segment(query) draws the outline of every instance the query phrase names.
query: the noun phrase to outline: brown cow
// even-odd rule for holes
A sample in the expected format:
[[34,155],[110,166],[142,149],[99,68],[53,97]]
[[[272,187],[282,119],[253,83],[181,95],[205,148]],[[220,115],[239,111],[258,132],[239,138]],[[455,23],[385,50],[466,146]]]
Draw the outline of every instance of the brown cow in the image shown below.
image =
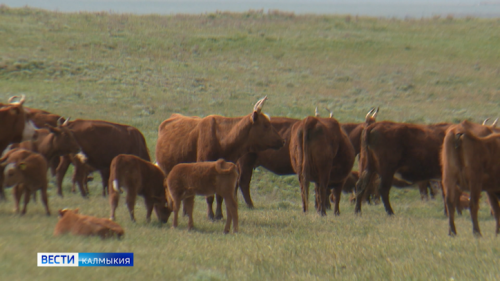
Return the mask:
[[[254,153],[271,148],[278,149],[284,145],[284,141],[270,122],[269,117],[260,112],[267,96],[257,102],[252,113],[243,117],[229,118],[215,115],[211,115],[203,118],[195,117],[188,117],[178,114],[173,114],[159,126],[158,140],[156,146],[156,158],[159,166],[167,176],[176,164],[207,161],[214,161],[221,158],[234,163],[243,155],[250,152]],[[212,209],[213,197],[208,197],[207,201],[209,218],[214,219],[214,214]],[[222,198],[217,196],[217,210],[216,219],[222,218],[221,208]]]
[[326,205],[328,201],[327,194],[327,189],[330,187],[334,189],[335,203],[334,214],[340,215],[339,207],[341,191],[343,185],[350,173],[354,162],[354,149],[349,139],[336,119],[330,118],[307,117],[303,120],[294,124],[292,127],[290,145],[290,157],[292,165],[299,179],[301,191],[304,212],[308,211],[308,197],[309,181],[315,182],[316,200],[316,206],[317,210],[320,215],[326,215]]
[[224,233],[229,233],[231,224],[233,221],[233,233],[238,233],[238,218],[237,201],[235,197],[234,189],[237,183],[239,175],[238,170],[235,164],[220,159],[216,161],[212,161],[193,163],[181,163],[173,167],[165,181],[165,187],[167,191],[168,204],[174,213],[173,224],[174,228],[178,226],[178,215],[180,207],[180,202],[183,201],[184,209],[189,217],[188,230],[191,230],[193,226],[193,219],[192,215],[193,211],[195,195],[209,196],[216,194],[220,196],[225,200],[227,216]]
[[68,233],[75,235],[92,236],[96,235],[101,237],[103,239],[116,236],[118,238],[122,238],[124,231],[120,225],[108,219],[88,216],[79,214],[79,210],[78,208],[74,210],[66,209],[59,210],[59,219],[54,231],[53,235],[56,236],[62,235]]
[[12,150],[2,158],[0,166],[4,169],[4,178],[3,185],[7,187],[18,185],[20,186],[14,189],[15,205],[16,213],[19,213],[19,202],[24,192],[24,206],[21,215],[25,215],[27,208],[27,204],[29,203],[31,193],[35,193],[37,190],[41,190],[42,201],[45,207],[47,216],[51,214],[48,206],[47,191],[47,163],[44,157],[40,154],[23,149],[15,149]]
[[372,185],[377,175],[380,177],[379,189],[386,212],[390,215],[395,214],[389,202],[389,193],[395,173],[399,173],[401,178],[409,182],[415,182],[441,178],[441,168],[439,158],[441,146],[446,130],[451,124],[443,123],[428,125],[422,125],[399,123],[384,121],[367,126],[363,133],[360,157],[360,169],[361,177],[357,184],[357,197],[355,209],[355,213],[361,213],[361,201],[368,187]]
[[[272,117],[271,123],[285,141],[285,145],[281,148],[277,150],[271,149],[266,150],[256,153],[247,153],[238,160],[238,165],[240,169],[240,173],[239,186],[246,203],[249,208],[253,208],[253,203],[250,194],[250,183],[254,167],[261,166],[278,175],[290,175],[295,174],[290,159],[290,151],[289,149],[291,126],[301,120],[283,117]],[[361,134],[364,127],[375,122],[375,119],[379,109],[372,108],[367,114],[365,118],[365,123],[342,123],[341,126],[348,136],[355,150],[355,155],[359,154]],[[327,109],[332,117],[333,113]]]
[[[79,119],[69,122],[67,126],[71,129],[76,139],[87,159],[87,164],[91,166],[100,172],[102,178],[103,190],[103,196],[105,196],[107,191],[109,176],[109,169],[112,159],[120,154],[130,154],[135,155],[147,161],[151,161],[144,137],[139,130],[131,126],[98,120],[84,120]],[[69,158],[63,158],[64,160],[60,164],[57,170],[57,185],[58,195],[62,196],[62,180],[71,162]],[[79,190],[84,198],[87,195],[84,190]]]
[[[93,176],[89,175],[95,171],[95,169],[86,163],[86,157],[83,153],[75,154],[70,154],[63,157],[69,157],[71,162],[74,167],[72,177],[72,185],[71,192],[76,193],[76,185],[78,185],[80,192],[82,189],[85,194],[89,194],[88,186],[88,182],[93,180]],[[67,161],[64,158],[63,161]]]
[[172,211],[165,207],[166,203],[166,197],[164,183],[165,176],[159,167],[136,156],[132,155],[121,154],[115,157],[111,163],[110,169],[109,188],[111,211],[110,219],[115,221],[115,211],[118,205],[119,194],[123,192],[122,188],[127,190],[126,202],[128,207],[131,219],[135,222],[134,209],[137,195],[142,195],[145,200],[146,208],[147,212],[146,216],[147,222],[150,222],[152,212],[154,207],[156,214],[160,222],[166,223]]
[[461,124],[451,127],[446,133],[441,154],[441,158],[443,169],[443,184],[448,212],[449,222],[449,235],[453,236],[457,234],[454,222],[454,215],[457,202],[457,194],[461,194],[457,186],[462,190],[466,190],[470,192],[470,198],[469,207],[473,228],[473,234],[477,236],[481,236],[478,220],[478,216],[479,200],[481,191],[486,191],[492,207],[496,221],[495,234],[500,233],[500,207],[498,202],[500,197],[500,184],[498,176],[500,173],[500,165],[498,165],[498,160],[500,156],[500,134],[495,132],[491,127],[474,124],[465,120]]

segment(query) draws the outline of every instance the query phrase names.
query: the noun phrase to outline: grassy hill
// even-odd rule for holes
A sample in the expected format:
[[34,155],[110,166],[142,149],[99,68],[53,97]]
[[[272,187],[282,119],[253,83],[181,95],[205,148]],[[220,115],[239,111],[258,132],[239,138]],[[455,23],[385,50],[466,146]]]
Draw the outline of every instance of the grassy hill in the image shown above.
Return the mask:
[[[471,18],[431,18],[404,20],[343,16],[300,16],[280,11],[167,16],[96,13],[58,13],[26,8],[16,9],[0,6],[0,97],[4,102],[12,95],[27,94],[26,106],[43,109],[71,118],[101,119],[133,125],[144,133],[153,159],[159,124],[173,113],[202,116],[213,114],[240,116],[250,113],[256,101],[265,95],[270,97],[263,110],[271,115],[301,118],[313,114],[315,106],[329,107],[340,122],[361,122],[371,106],[380,106],[379,120],[419,123],[469,120],[480,121],[487,117],[498,118],[500,87],[500,20]],[[329,212],[325,219],[312,212],[302,214],[298,181],[295,176],[278,177],[257,168],[250,187],[257,209],[248,211],[239,194],[240,234],[222,236],[223,224],[207,221],[204,199],[197,197],[194,216],[196,231],[186,232],[187,219],[182,218],[179,229],[170,229],[171,222],[161,228],[154,218],[150,226],[145,223],[144,203],[139,200],[136,209],[137,224],[131,223],[122,197],[116,220],[124,226],[126,233],[124,241],[102,241],[98,238],[52,237],[57,208],[80,207],[82,214],[109,217],[108,198],[101,198],[99,179],[90,185],[92,195],[89,201],[69,192],[69,181],[65,182],[66,198],[58,198],[51,181],[49,202],[53,215],[45,218],[41,202],[30,203],[26,217],[13,216],[13,199],[0,203],[0,280],[102,279],[201,280],[403,280],[500,280],[498,261],[500,247],[493,233],[494,222],[484,201],[479,216],[484,238],[474,239],[468,213],[457,219],[458,237],[450,238],[440,198],[422,203],[416,190],[392,190],[391,197],[396,216],[388,217],[381,206],[364,206],[362,217],[355,216],[351,205],[344,198],[339,218]],[[116,252],[135,252],[135,266],[131,268],[36,268],[36,252]]]

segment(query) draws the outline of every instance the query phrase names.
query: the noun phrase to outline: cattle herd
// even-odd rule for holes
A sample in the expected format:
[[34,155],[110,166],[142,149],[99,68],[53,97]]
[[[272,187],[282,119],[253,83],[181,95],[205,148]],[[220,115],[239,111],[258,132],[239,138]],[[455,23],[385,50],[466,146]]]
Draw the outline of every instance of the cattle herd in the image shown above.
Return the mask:
[[[102,175],[103,196],[109,194],[110,220],[81,215],[78,210],[59,210],[59,221],[53,235],[68,233],[106,237],[123,235],[124,231],[114,220],[121,192],[126,192],[125,198],[131,220],[135,221],[134,209],[137,195],[144,197],[148,223],[154,208],[159,221],[165,223],[174,212],[172,227],[178,226],[178,214],[182,201],[184,214],[189,217],[188,230],[193,227],[192,215],[195,195],[206,196],[208,218],[222,219],[222,201],[226,204],[226,224],[223,232],[228,234],[232,222],[234,232],[238,232],[238,210],[235,190],[239,186],[248,208],[254,208],[249,189],[253,168],[261,166],[278,175],[296,174],[300,183],[303,211],[307,213],[310,181],[315,183],[315,209],[321,215],[325,215],[333,201],[335,215],[340,215],[339,204],[342,192],[352,192],[351,200],[355,202],[355,213],[361,213],[361,203],[380,196],[388,215],[394,215],[389,199],[391,186],[401,187],[418,184],[422,197],[426,196],[432,181],[437,181],[442,189],[445,213],[449,216],[449,235],[456,235],[454,220],[455,209],[460,213],[463,207],[469,207],[475,236],[481,236],[478,220],[479,199],[482,191],[486,191],[496,223],[496,234],[500,233],[500,132],[495,125],[478,124],[464,121],[459,124],[442,123],[426,125],[376,121],[378,108],[370,110],[362,123],[341,123],[332,117],[320,117],[317,108],[315,115],[301,120],[283,117],[269,117],[261,112],[267,97],[258,101],[249,115],[233,118],[211,115],[201,118],[173,114],[159,125],[156,147],[156,163],[152,163],[143,134],[135,127],[99,120],[70,120],[42,110],[23,107],[25,97],[14,96],[5,104],[0,104],[0,148],[3,154],[0,160],[0,199],[5,199],[4,188],[12,186],[16,211],[25,214],[31,197],[40,189],[47,216],[51,214],[47,194],[47,171],[56,176],[57,194],[63,197],[62,180],[70,164],[74,164],[73,189],[77,184],[83,198],[88,196],[87,180],[90,172],[97,171]],[[360,157],[358,171],[351,171],[356,157]],[[19,204],[24,195],[24,205],[21,212]],[[216,202],[215,214],[213,210],[214,198]]]

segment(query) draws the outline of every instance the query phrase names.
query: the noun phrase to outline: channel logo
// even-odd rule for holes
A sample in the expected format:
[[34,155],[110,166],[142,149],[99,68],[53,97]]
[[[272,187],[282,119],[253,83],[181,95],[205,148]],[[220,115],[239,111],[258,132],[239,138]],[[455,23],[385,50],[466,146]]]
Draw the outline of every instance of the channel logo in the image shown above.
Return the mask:
[[124,266],[126,267],[133,266],[134,262],[133,253],[37,253],[37,267],[80,267],[103,266]]

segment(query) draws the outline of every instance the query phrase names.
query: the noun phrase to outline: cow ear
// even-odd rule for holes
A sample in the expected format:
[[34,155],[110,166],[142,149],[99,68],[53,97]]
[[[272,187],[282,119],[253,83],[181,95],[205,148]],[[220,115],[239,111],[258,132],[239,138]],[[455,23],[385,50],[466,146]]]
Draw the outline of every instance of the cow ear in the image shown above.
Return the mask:
[[253,111],[253,113],[251,115],[251,122],[253,123],[257,122],[258,116],[259,113],[255,111]]
[[66,209],[59,209],[58,214],[59,212],[59,217],[63,217],[64,213],[65,215]]
[[77,208],[72,211],[76,214],[80,213],[79,212],[79,208]]
[[26,171],[26,164],[23,162],[22,162],[18,164],[19,169],[24,171],[25,169]]
[[45,123],[45,125],[49,130],[51,132],[57,135],[58,135],[62,132],[61,131],[59,128],[51,126],[50,124]]

